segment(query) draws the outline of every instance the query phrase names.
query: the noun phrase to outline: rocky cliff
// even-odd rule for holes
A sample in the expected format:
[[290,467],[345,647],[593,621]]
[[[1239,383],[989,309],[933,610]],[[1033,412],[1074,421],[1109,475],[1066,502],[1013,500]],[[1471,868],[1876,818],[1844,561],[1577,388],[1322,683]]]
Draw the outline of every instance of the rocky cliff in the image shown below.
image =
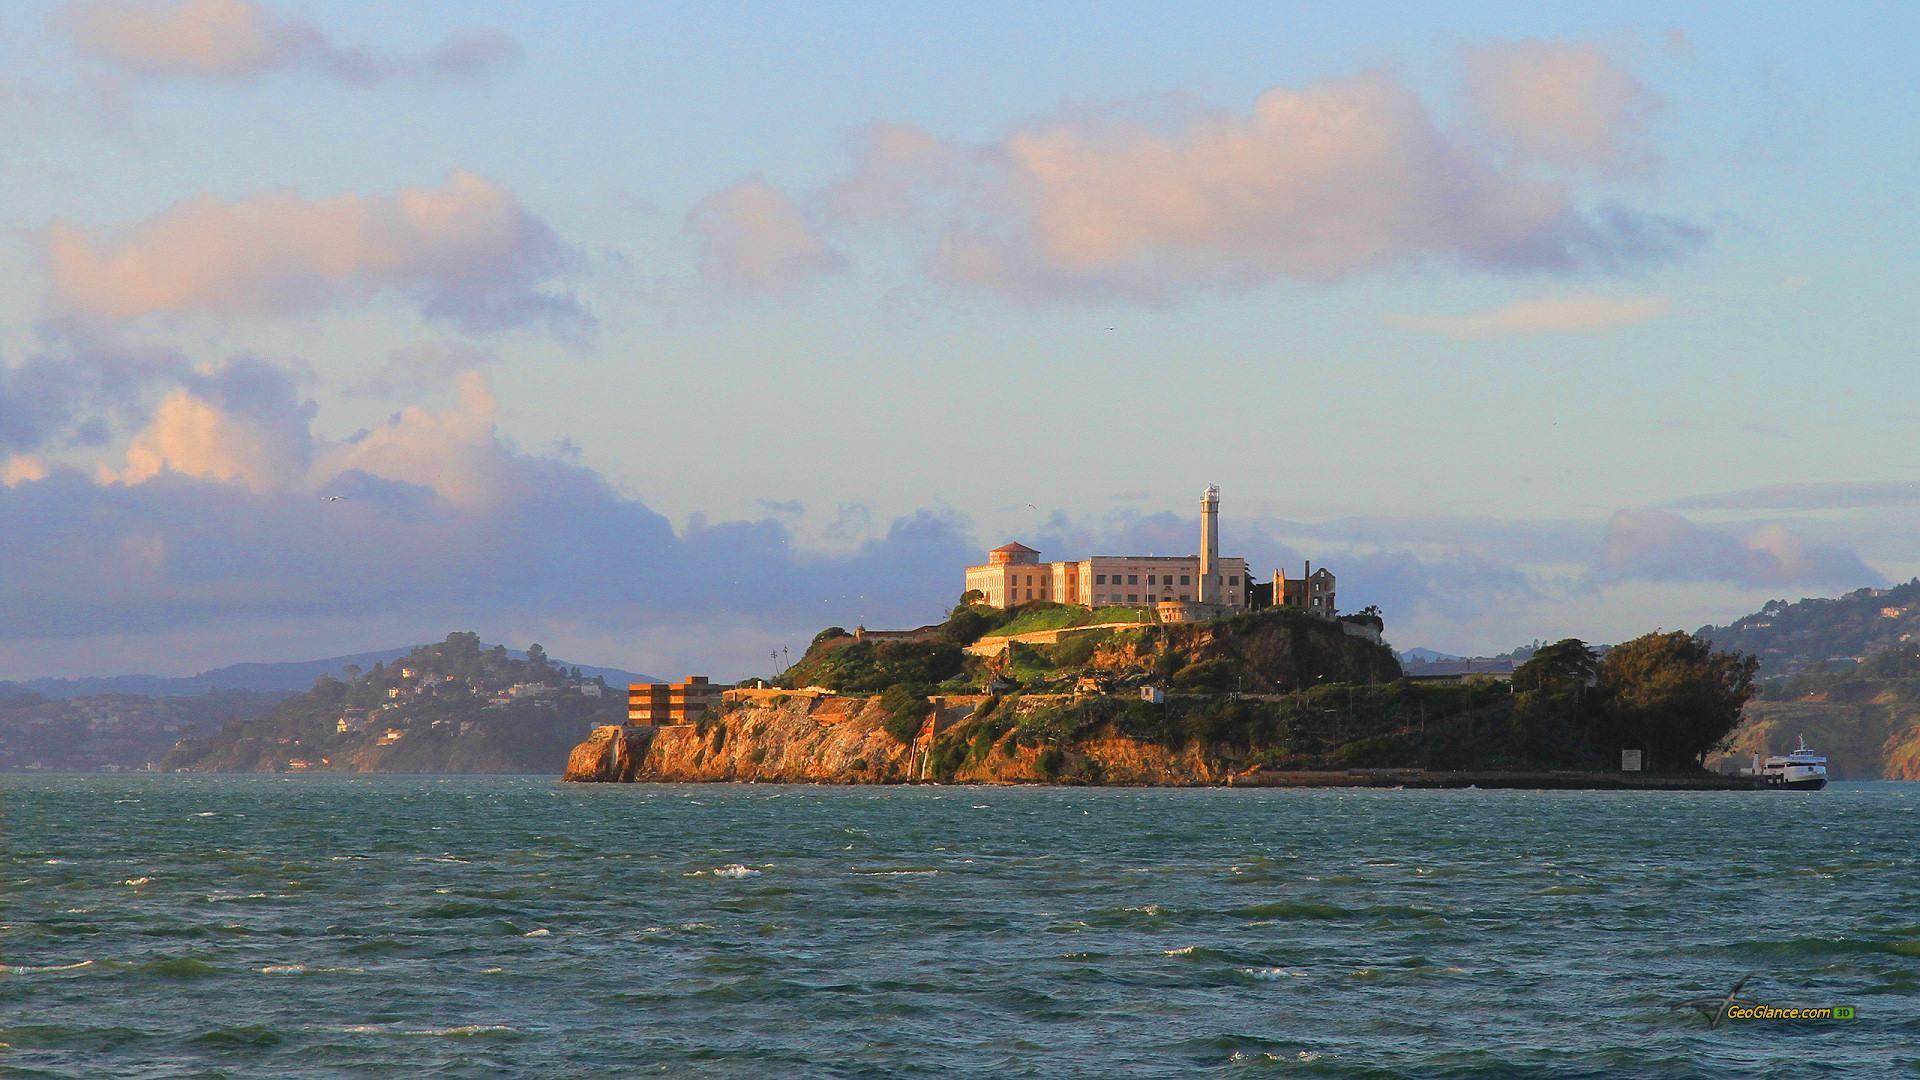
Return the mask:
[[1177,786],[1226,782],[1233,766],[1195,746],[1179,749],[1106,731],[1092,732],[1064,746],[1021,736],[1017,715],[1046,707],[1045,700],[1006,705],[995,723],[980,701],[945,701],[928,705],[926,721],[909,745],[886,732],[887,710],[878,697],[792,698],[736,707],[721,717],[699,725],[666,726],[650,732],[603,726],[573,750],[564,779],[575,781],[626,782],[746,781],[837,784],[900,783],[924,779],[966,783],[1021,783],[1066,782]]
[[1803,734],[1811,748],[1828,755],[1830,775],[1836,779],[1920,780],[1920,717],[1912,706],[1885,693],[1859,701],[1806,700],[1782,702],[1755,702],[1748,705],[1723,757],[1709,760],[1710,767],[1723,763],[1745,767],[1755,753],[1762,757],[1791,750]]

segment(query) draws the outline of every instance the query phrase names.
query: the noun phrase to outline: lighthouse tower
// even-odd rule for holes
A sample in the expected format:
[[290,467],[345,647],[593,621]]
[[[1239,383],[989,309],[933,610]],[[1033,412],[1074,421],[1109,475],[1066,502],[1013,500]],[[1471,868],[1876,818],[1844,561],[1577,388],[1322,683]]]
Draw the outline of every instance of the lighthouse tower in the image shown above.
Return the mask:
[[1218,567],[1219,555],[1218,520],[1219,488],[1210,483],[1205,489],[1201,501],[1201,541],[1198,590],[1197,598],[1202,603],[1220,603],[1223,597]]

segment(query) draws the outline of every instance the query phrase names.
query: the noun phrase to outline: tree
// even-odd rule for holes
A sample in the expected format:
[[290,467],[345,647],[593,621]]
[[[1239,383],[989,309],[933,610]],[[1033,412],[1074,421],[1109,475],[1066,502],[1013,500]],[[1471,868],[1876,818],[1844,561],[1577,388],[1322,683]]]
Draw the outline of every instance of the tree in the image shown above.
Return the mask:
[[1562,764],[1588,761],[1596,756],[1591,744],[1603,694],[1598,690],[1599,664],[1598,652],[1579,639],[1568,638],[1550,645],[1536,646],[1531,657],[1516,669],[1510,681],[1514,699],[1508,727],[1517,750],[1532,760]]
[[1705,756],[1721,746],[1738,723],[1743,706],[1753,695],[1759,659],[1749,654],[1713,650],[1710,643],[1695,635],[1678,631],[1648,634],[1613,648],[1600,663],[1599,676],[1609,695],[1610,742],[1621,748],[1643,747],[1651,756],[1650,769],[1673,770],[1684,760],[1703,768]]
[[956,610],[984,603],[986,599],[984,592],[978,589],[968,589],[959,596],[958,606]]
[[548,665],[548,659],[542,646],[536,642],[529,645],[526,651],[527,659],[536,672],[544,672]]
[[1529,659],[1515,670],[1511,680],[1514,692],[1546,691],[1552,693],[1571,693],[1581,697],[1584,689],[1598,683],[1600,666],[1598,652],[1579,639],[1569,638],[1537,649]]

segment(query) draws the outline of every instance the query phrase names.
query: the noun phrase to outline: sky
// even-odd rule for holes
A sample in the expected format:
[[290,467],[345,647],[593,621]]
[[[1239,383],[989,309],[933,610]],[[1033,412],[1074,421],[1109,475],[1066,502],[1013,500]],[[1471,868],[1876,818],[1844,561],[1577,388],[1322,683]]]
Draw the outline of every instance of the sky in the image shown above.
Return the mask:
[[1194,551],[1201,487],[1221,485],[1223,549],[1266,571],[1311,560],[1336,571],[1342,607],[1380,606],[1392,644],[1482,654],[1571,635],[1601,642],[1730,620],[1765,603],[1904,581],[1920,574],[1920,399],[1914,391],[1920,129],[1914,5],[950,4],[338,4],[272,0],[83,0],[0,5],[0,678],[200,669],[243,660],[303,659],[438,639],[456,628],[573,659],[666,675],[763,673],[826,625],[910,626],[940,618],[984,549],[1017,538],[1053,558]]

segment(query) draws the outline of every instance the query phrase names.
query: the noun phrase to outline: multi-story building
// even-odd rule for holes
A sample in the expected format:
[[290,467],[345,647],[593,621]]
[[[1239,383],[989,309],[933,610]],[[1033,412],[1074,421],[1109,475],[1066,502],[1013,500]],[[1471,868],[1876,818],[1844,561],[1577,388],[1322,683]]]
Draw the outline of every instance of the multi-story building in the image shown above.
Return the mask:
[[1223,610],[1241,610],[1247,608],[1250,584],[1244,558],[1218,556],[1218,489],[1209,485],[1202,499],[1201,554],[1186,556],[1127,556],[1097,555],[1075,561],[1041,562],[1038,551],[1016,541],[992,550],[986,564],[967,567],[965,589],[980,592],[983,603],[1000,608],[1038,600],[1095,607],[1111,605],[1143,606],[1178,601],[1214,605]]
[[721,708],[723,687],[709,682],[707,676],[691,676],[683,683],[630,683],[628,689],[628,710],[627,725],[632,726],[653,726],[690,723],[707,714],[717,715]]

